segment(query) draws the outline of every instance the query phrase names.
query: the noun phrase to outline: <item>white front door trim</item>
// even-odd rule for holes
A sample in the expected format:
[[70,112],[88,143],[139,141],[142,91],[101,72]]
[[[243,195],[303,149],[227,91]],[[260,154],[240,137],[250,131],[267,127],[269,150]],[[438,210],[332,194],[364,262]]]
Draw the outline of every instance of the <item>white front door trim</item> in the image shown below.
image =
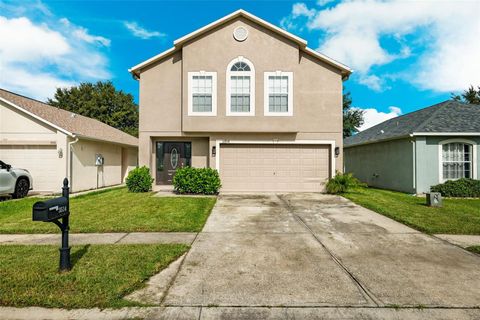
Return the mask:
[[286,145],[290,144],[297,145],[330,145],[330,178],[333,178],[335,175],[335,140],[296,140],[292,141],[270,140],[216,140],[216,170],[220,173],[220,168],[221,144],[273,144]]

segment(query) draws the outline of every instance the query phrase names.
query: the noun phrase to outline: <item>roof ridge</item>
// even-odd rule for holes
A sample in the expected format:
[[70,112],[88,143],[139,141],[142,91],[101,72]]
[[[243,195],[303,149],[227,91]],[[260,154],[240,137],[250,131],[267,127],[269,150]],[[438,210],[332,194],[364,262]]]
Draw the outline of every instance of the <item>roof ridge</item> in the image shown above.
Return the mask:
[[307,47],[307,40],[266,20],[243,9],[238,9],[234,11],[187,34],[173,41],[173,47],[158,54],[128,69],[135,77],[139,77],[139,70],[179,50],[183,47],[184,43],[201,35],[238,17],[242,17],[252,22],[278,34],[296,43],[299,49],[309,55],[321,60],[326,63],[340,70],[345,77],[354,71],[342,63],[317,51]]
[[419,129],[420,128],[433,119],[434,116],[447,105],[449,104],[450,100],[447,100],[442,102],[426,108],[420,110],[425,110],[433,107],[437,107],[436,108],[427,118],[414,128],[412,129],[412,133]]

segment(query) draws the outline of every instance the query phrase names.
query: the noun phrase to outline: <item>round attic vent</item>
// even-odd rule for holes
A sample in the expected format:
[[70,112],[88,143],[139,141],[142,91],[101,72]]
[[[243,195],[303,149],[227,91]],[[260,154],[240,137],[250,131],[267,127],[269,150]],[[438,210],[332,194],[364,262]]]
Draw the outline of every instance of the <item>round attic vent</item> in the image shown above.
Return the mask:
[[241,26],[238,27],[233,30],[233,34],[234,38],[238,41],[243,41],[247,39],[248,35],[248,31],[245,27]]

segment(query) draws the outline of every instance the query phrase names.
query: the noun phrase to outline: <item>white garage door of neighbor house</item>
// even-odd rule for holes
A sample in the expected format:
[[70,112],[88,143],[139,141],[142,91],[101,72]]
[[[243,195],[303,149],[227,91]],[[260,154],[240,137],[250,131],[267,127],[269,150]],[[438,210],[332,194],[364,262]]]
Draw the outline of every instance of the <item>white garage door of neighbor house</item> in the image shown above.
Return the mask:
[[57,166],[58,164],[58,154],[55,146],[24,145],[26,146],[0,146],[0,159],[6,163],[11,165],[14,167],[26,169],[31,173],[33,180],[33,186],[35,191],[58,191],[61,187],[61,181],[56,181],[59,175]]
[[330,173],[330,145],[290,145],[274,144],[270,145],[240,144],[221,144],[220,151],[220,175],[222,182],[222,191],[244,191],[289,192],[319,192],[324,190],[325,183]]

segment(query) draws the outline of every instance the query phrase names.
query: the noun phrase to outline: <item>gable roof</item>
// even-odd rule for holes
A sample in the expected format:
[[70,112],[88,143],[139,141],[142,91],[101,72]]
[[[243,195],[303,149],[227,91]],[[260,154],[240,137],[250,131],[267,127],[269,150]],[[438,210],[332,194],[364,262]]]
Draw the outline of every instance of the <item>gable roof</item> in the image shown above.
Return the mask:
[[388,120],[377,125],[345,139],[344,142],[344,147],[349,147],[364,144],[396,139],[409,136],[448,135],[458,136],[465,135],[480,135],[480,105],[467,104],[460,102],[451,100],[447,100],[438,104]]
[[0,88],[0,100],[16,109],[37,119],[72,137],[76,137],[108,142],[131,146],[138,146],[138,139],[126,133],[121,131],[95,119],[76,114],[72,112],[57,108],[36,100],[19,95]]
[[159,60],[179,50],[183,45],[185,43],[213,29],[238,17],[243,17],[281,35],[297,44],[302,51],[338,69],[342,72],[343,77],[347,77],[354,71],[347,66],[317,51],[307,47],[307,41],[262,19],[242,9],[236,11],[213,22],[182,37],[174,41],[174,47],[167,50],[141,63],[134,66],[128,70],[133,75],[138,78],[142,69]]

